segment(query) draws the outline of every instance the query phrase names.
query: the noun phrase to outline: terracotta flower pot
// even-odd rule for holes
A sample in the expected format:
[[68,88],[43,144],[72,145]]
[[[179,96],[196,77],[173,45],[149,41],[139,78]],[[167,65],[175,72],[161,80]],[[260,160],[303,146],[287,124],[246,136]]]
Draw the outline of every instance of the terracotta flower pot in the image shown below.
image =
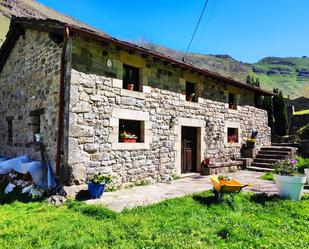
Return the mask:
[[209,165],[210,163],[210,158],[204,158],[204,161],[205,165]]
[[133,91],[134,87],[134,84],[129,83],[128,85],[127,83],[127,89],[131,91]]

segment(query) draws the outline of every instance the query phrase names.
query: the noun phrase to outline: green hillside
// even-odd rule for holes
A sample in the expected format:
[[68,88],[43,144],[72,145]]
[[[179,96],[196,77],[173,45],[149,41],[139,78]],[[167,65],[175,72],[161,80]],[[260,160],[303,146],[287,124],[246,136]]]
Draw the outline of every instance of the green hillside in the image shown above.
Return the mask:
[[[291,57],[287,58],[267,57],[254,64],[244,63],[235,60],[228,55],[208,55],[192,53],[185,56],[185,61],[198,67],[207,69],[238,80],[245,81],[248,75],[259,78],[262,88],[270,91],[274,88],[278,88],[282,90],[284,95],[293,99],[302,96],[309,97],[309,58],[305,57],[299,58]],[[12,15],[43,18],[50,18],[59,20],[88,28],[94,29],[70,17],[62,14],[44,6],[33,0],[20,0],[16,1],[6,0],[0,0],[0,46],[3,42],[9,25],[9,21]],[[150,49],[164,54],[179,60],[183,60],[184,53],[158,45],[148,43],[144,43],[139,44]]]
[[309,97],[309,58],[305,57],[300,58],[292,57],[283,58],[273,57],[267,57],[257,62],[259,63],[252,64],[252,71],[249,73],[259,78],[263,85],[267,89],[271,89],[275,87],[283,90],[284,95],[289,96],[293,98],[301,96]]

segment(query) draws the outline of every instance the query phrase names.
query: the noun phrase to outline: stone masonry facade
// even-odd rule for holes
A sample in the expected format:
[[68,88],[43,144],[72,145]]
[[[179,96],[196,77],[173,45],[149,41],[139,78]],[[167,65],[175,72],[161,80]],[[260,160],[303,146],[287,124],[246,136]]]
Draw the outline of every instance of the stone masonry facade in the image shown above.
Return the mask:
[[[214,161],[221,162],[229,158],[239,158],[242,142],[250,135],[253,127],[259,131],[256,144],[261,146],[270,144],[270,129],[267,123],[267,112],[254,107],[254,92],[228,84],[210,77],[167,64],[155,58],[142,56],[131,51],[127,51],[115,46],[75,36],[70,39],[67,57],[67,69],[65,103],[62,169],[63,179],[72,184],[84,183],[91,175],[99,172],[112,175],[114,184],[120,186],[145,180],[152,182],[163,181],[181,173],[181,127],[195,127],[197,131],[197,171],[205,155],[209,156]],[[39,159],[39,153],[30,146],[33,140],[32,111],[45,109],[40,116],[41,129],[40,134],[45,145],[51,162],[55,166],[56,143],[59,95],[60,61],[62,45],[53,41],[48,33],[31,30],[26,30],[25,35],[20,38],[11,53],[0,75],[1,118],[0,123],[0,155],[13,156],[27,154],[34,159]],[[142,121],[144,141],[139,143],[119,143],[119,123],[121,119]],[[130,91],[123,88],[123,64],[140,68],[140,91]],[[182,93],[185,88],[186,81],[194,82],[196,88],[197,102],[188,102]],[[227,143],[227,128],[237,128],[239,132],[239,141],[233,144]],[[237,110],[231,110],[228,106],[228,93],[236,94]],[[13,144],[8,144],[8,118],[13,120]]]
[[[213,161],[223,161],[229,158],[239,158],[241,143],[245,138],[249,137],[253,128],[258,129],[259,133],[257,140],[257,146],[270,145],[270,130],[267,124],[267,113],[253,106],[254,96],[250,91],[236,88],[208,78],[165,65],[150,58],[143,59],[137,55],[133,55],[111,47],[105,47],[96,42],[77,38],[72,41],[72,65],[70,86],[68,148],[67,166],[71,169],[71,181],[80,182],[95,173],[111,174],[114,178],[114,184],[119,185],[140,181],[146,179],[152,182],[164,180],[171,176],[180,174],[181,134],[181,126],[190,126],[198,128],[200,143],[198,149],[198,160],[202,160],[205,155],[210,156]],[[119,119],[123,118],[145,121],[145,142],[141,144],[122,144],[118,142]],[[141,68],[141,92],[133,92],[122,88],[123,62]],[[198,83],[198,103],[188,102],[180,92],[184,83],[187,79]],[[236,144],[229,144],[226,137],[227,127],[239,128],[240,141]],[[237,110],[229,110],[227,102],[227,95],[229,91],[237,93],[239,106]],[[175,125],[170,127],[171,117],[175,117]],[[112,67],[105,66],[108,60],[112,61]]]
[[[28,155],[33,159],[40,160],[40,154],[31,143],[34,141],[34,115],[39,115],[35,112],[37,111],[41,114],[36,117],[40,119],[40,134],[48,152],[48,156],[52,163],[53,167],[55,166],[56,140],[58,112],[59,78],[60,80],[60,61],[62,46],[50,39],[48,33],[31,30],[26,30],[25,34],[20,37],[10,54],[3,69],[0,74],[0,97],[1,101],[0,110],[0,155],[11,157],[21,155]],[[12,142],[8,142],[8,120],[11,120],[12,128]]]

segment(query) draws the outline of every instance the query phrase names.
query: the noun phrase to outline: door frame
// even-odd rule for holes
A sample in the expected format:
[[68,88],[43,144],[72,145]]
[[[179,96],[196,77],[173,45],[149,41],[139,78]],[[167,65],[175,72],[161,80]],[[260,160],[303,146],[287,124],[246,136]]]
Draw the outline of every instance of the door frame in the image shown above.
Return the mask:
[[175,174],[179,176],[181,175],[181,141],[182,137],[181,136],[182,126],[191,127],[197,128],[197,135],[197,146],[196,153],[197,151],[196,159],[197,157],[196,164],[197,162],[196,168],[196,172],[200,172],[201,168],[202,156],[203,158],[206,151],[205,134],[206,121],[197,119],[183,118],[179,118],[177,123],[178,124],[174,126],[174,133],[176,137],[175,146],[175,167],[176,171]]
[[[181,173],[183,174],[188,173],[197,172],[197,167],[198,143],[197,136],[198,138],[198,128],[195,127],[181,126],[182,128],[181,139],[182,143],[181,154]],[[191,151],[191,162],[190,171],[187,171],[183,169],[188,167],[188,166],[185,161],[186,161],[187,157],[183,154],[186,153],[187,144],[186,142],[191,140],[191,147],[190,145]],[[189,140],[186,139],[189,137]],[[192,131],[193,135],[190,131]],[[183,143],[185,142],[186,144]]]

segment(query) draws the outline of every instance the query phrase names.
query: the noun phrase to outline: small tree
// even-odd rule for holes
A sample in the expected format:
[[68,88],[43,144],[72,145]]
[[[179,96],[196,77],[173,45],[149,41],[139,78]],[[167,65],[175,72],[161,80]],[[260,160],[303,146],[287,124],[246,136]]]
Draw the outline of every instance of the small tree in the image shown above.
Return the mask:
[[248,74],[247,76],[246,83],[249,84],[251,84],[251,78]]
[[273,132],[274,126],[274,113],[273,102],[272,97],[268,96],[264,96],[262,100],[262,108],[267,111],[268,115],[268,125],[271,129],[272,133]]
[[276,135],[283,136],[288,134],[290,122],[286,103],[283,97],[282,93],[283,92],[276,89],[277,90],[273,92],[277,93],[278,91],[278,94],[273,97],[274,118],[275,122],[274,127],[274,131]]
[[258,77],[255,82],[255,86],[259,87],[260,89],[260,82]]

